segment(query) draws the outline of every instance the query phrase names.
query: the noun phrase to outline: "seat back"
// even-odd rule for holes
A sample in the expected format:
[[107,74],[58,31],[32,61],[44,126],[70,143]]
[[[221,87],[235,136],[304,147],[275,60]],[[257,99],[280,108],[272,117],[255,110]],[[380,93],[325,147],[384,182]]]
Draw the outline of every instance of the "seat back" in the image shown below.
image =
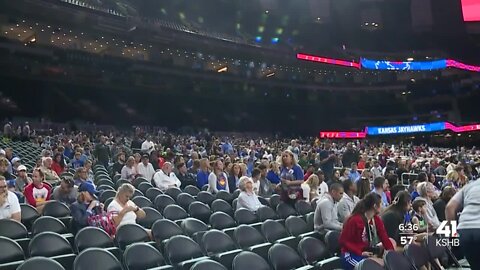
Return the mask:
[[59,263],[49,258],[41,257],[35,257],[27,260],[20,265],[17,269],[18,270],[36,270],[40,269],[57,270],[65,270],[65,268]]
[[251,252],[245,251],[243,251],[234,258],[232,265],[232,269],[235,270],[270,270],[270,266],[269,265],[263,258],[256,254]]
[[58,219],[54,217],[48,216],[43,216],[37,219],[36,219],[32,226],[32,232],[34,235],[43,232],[53,232],[61,234],[66,233],[67,230],[64,224]]
[[305,201],[301,200],[300,200],[296,202],[295,205],[296,212],[301,215],[305,215],[314,211],[314,210],[311,204]]
[[227,214],[223,212],[215,212],[210,216],[209,223],[214,229],[222,230],[227,228],[231,228],[236,226],[235,220],[230,216]]
[[197,219],[193,218],[186,218],[188,219],[184,219],[181,223],[181,227],[183,231],[186,235],[192,236],[194,234],[198,232],[203,232],[208,230],[208,226],[203,222]]
[[428,250],[426,247],[417,245],[415,244],[410,244],[405,246],[404,250],[405,254],[410,261],[414,265],[418,268],[423,266],[427,264],[429,261],[430,256],[429,255]]
[[190,216],[200,220],[206,223],[208,223],[211,215],[211,211],[209,206],[201,202],[194,202],[192,203],[191,203],[188,209]]
[[120,226],[117,231],[115,236],[115,240],[117,243],[120,249],[124,250],[127,246],[133,243],[140,242],[144,242],[149,241],[149,238],[147,233],[144,228],[137,224],[126,224],[121,226]]
[[34,236],[31,240],[29,244],[29,253],[31,257],[38,256],[50,257],[73,253],[72,247],[68,241],[62,236],[56,233],[52,232],[43,232]]
[[213,212],[223,212],[233,217],[234,211],[231,205],[225,201],[223,200],[217,199],[212,202],[211,208]]
[[306,215],[306,220],[307,226],[309,230],[309,231],[313,231],[314,229],[314,212],[310,213]]
[[273,194],[270,198],[269,203],[270,207],[275,210],[277,209],[278,204],[280,204],[281,200],[279,195],[277,194]]
[[178,235],[171,238],[167,243],[165,247],[165,253],[168,259],[171,264],[176,264],[190,259],[197,258],[203,256],[201,249],[198,244],[191,239],[186,236],[182,235]]
[[221,264],[215,261],[211,260],[203,260],[194,264],[190,269],[191,270],[227,270],[227,268]]
[[202,240],[202,245],[204,250],[209,254],[215,254],[232,250],[236,248],[234,241],[225,233],[218,230],[210,230],[203,235]]
[[139,186],[141,183],[149,183],[149,182],[146,178],[142,177],[138,177],[132,181],[132,184],[137,190]]
[[270,219],[277,219],[277,216],[275,212],[271,207],[267,206],[263,206],[259,208],[256,213],[258,218],[258,221],[262,222],[267,220]]
[[285,219],[289,217],[290,216],[296,216],[297,214],[297,213],[293,207],[288,204],[284,203],[285,202],[280,202],[277,206],[276,210],[277,214],[280,218]]
[[284,238],[289,236],[284,226],[278,222],[271,220],[266,220],[261,226],[262,232],[265,237],[268,241],[272,243],[279,239]]
[[111,253],[105,250],[98,248],[88,248],[80,253],[76,258],[74,262],[74,270],[90,270],[94,269],[111,270],[122,270],[122,266],[118,259]]
[[143,182],[139,184],[137,189],[141,191],[144,195],[148,189],[153,187],[154,186],[150,183],[146,182]]
[[157,243],[160,243],[165,240],[169,239],[174,236],[183,234],[183,232],[181,228],[174,222],[170,220],[164,219],[160,219],[162,220],[158,220],[153,224],[152,229],[152,234],[154,238]]
[[137,223],[146,228],[148,228],[150,229],[154,223],[155,222],[159,219],[162,219],[163,217],[157,210],[151,207],[142,207],[143,211],[145,211],[146,215],[144,218],[138,220]]
[[340,247],[339,243],[340,233],[336,231],[329,231],[325,236],[325,242],[329,251],[331,255],[335,255],[339,253],[340,251]]
[[40,215],[37,210],[33,206],[26,204],[20,204],[21,210],[21,218],[22,224],[24,224],[28,229],[39,216],[40,218]]
[[164,209],[163,214],[163,215],[166,219],[175,220],[179,220],[187,218],[188,216],[187,212],[184,209],[177,205],[169,205]]
[[232,194],[224,190],[219,190],[215,195],[215,199],[220,199],[225,201],[229,203],[231,203],[233,200],[234,199]]
[[156,197],[154,203],[156,209],[162,213],[167,206],[176,204],[175,203],[175,201],[169,196],[165,194],[161,194]]
[[355,270],[384,270],[384,267],[379,264],[373,260],[369,259],[365,259],[361,261],[355,266]]
[[412,264],[408,258],[403,254],[395,251],[386,251],[384,254],[383,258],[385,263],[385,268],[389,270],[406,270],[413,269]]
[[61,202],[53,200],[52,201],[48,201],[45,205],[43,211],[43,215],[46,216],[59,217],[63,217],[70,216],[70,211],[69,207],[65,204]]
[[275,270],[285,270],[294,269],[304,266],[301,257],[297,253],[297,252],[290,247],[283,244],[275,244],[269,249],[268,254],[269,260]]
[[319,261],[329,257],[329,253],[327,248],[323,242],[318,239],[311,237],[305,237],[299,242],[298,249],[300,255],[308,264],[313,265]]
[[239,247],[244,248],[250,247],[265,242],[264,238],[259,231],[252,227],[247,225],[239,225],[234,231],[234,238]]
[[256,222],[257,222],[257,216],[252,212],[246,209],[239,209],[235,211],[234,217],[238,224],[252,224]]
[[436,241],[438,237],[432,235],[425,238],[423,245],[424,244],[427,249],[431,260],[440,258],[446,254],[448,248],[443,246],[437,245],[436,246]]
[[100,202],[104,203],[104,202],[108,200],[106,199],[113,198],[116,196],[116,191],[107,189],[108,190],[104,190],[100,195],[99,198]]
[[184,188],[184,192],[189,194],[193,196],[197,196],[197,195],[200,191],[201,190],[196,187],[196,186],[189,185]]
[[171,197],[175,200],[177,199],[178,195],[182,193],[182,191],[178,188],[170,187],[172,188],[168,188],[165,192],[165,194],[169,195]]
[[182,207],[183,209],[188,210],[190,205],[191,204],[196,201],[194,197],[191,195],[187,193],[182,193],[180,194],[179,194],[176,201],[178,205]]
[[150,201],[154,202],[156,197],[159,195],[163,194],[163,193],[160,189],[153,187],[151,188],[150,188],[146,191],[145,195]]
[[197,200],[204,203],[208,205],[212,205],[211,204],[215,199],[215,197],[210,193],[206,191],[202,191],[197,194]]
[[8,263],[18,261],[24,260],[25,259],[24,252],[19,244],[13,240],[6,237],[0,236],[0,264]]
[[144,195],[140,190],[136,189],[135,189],[133,194],[132,196],[132,200],[137,197],[142,196],[144,197]]
[[75,246],[78,253],[86,249],[91,247],[104,248],[113,247],[113,241],[107,233],[103,230],[99,228],[95,227],[86,227],[77,232],[75,239]]
[[142,196],[136,196],[138,197],[134,197],[132,200],[137,206],[141,208],[148,207],[153,207],[153,203],[146,197]]
[[151,268],[166,265],[162,254],[155,248],[151,245],[146,243],[134,243],[127,247],[124,253],[124,263],[126,267],[126,270],[134,270],[147,269]]
[[297,237],[301,234],[302,234],[306,233],[310,231],[305,221],[301,218],[297,216],[290,216],[285,220],[285,224],[286,228],[290,235]]
[[6,237],[12,239],[26,238],[28,234],[27,228],[21,223],[18,222],[13,220],[7,219],[1,219],[0,222],[0,236]]

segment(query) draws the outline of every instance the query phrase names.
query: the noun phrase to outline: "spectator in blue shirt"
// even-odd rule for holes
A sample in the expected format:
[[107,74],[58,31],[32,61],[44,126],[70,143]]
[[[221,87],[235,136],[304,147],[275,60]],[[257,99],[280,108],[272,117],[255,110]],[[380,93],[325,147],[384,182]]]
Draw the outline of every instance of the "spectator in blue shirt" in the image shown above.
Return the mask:
[[278,176],[280,175],[279,166],[277,162],[276,161],[272,161],[270,164],[270,168],[269,169],[266,177],[271,183],[275,184],[279,184],[281,181],[280,177]]
[[293,153],[289,150],[285,150],[282,154],[282,163],[280,171],[281,186],[282,190],[281,195],[282,200],[289,203],[294,203],[298,199],[302,198],[303,200],[301,185],[303,181],[304,174],[302,168],[298,165]]
[[81,157],[81,153],[80,152],[76,152],[74,156],[74,159],[71,160],[71,164],[74,169],[77,169],[81,167],[84,167],[84,161]]
[[349,175],[349,179],[355,183],[359,180],[361,176],[357,169],[357,164],[358,163],[354,162],[352,163],[351,164],[351,169]]
[[209,168],[208,159],[205,158],[200,160],[200,169],[198,173],[197,174],[197,187],[201,189],[202,189],[202,187],[208,184],[208,179],[210,172],[209,173]]
[[384,177],[378,177],[374,179],[374,188],[372,192],[373,192],[381,196],[382,200],[382,208],[386,208],[389,204],[388,198],[387,197],[385,191],[388,187],[388,183]]

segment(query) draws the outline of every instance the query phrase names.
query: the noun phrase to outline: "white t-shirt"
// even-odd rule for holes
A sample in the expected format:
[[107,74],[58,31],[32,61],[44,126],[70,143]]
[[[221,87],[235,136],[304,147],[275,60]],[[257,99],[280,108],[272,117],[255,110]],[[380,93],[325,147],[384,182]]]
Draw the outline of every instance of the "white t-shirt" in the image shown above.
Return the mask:
[[19,202],[17,197],[14,192],[8,191],[8,196],[6,201],[4,204],[0,206],[0,219],[10,219],[12,215],[12,214],[21,212],[21,210]]
[[153,177],[155,173],[155,171],[152,164],[150,162],[146,167],[142,162],[137,165],[137,173],[141,175],[147,179],[148,180],[152,180]]
[[141,150],[146,153],[151,154],[151,153],[154,149],[155,144],[151,141],[147,141],[147,140],[143,142],[141,146]]
[[324,180],[319,186],[319,195],[321,199],[325,194],[329,192],[328,186]]
[[252,181],[253,189],[253,191],[257,196],[260,189],[260,180],[256,181],[258,182]]
[[[136,224],[136,220],[137,216],[136,216],[135,212],[131,211],[124,215],[123,219],[122,219],[117,227],[119,227],[126,224]],[[109,205],[107,211],[107,212],[113,214],[111,215],[115,216],[124,209],[117,201],[115,198]],[[128,201],[127,204],[131,206],[136,207],[135,203],[131,202],[133,201]]]

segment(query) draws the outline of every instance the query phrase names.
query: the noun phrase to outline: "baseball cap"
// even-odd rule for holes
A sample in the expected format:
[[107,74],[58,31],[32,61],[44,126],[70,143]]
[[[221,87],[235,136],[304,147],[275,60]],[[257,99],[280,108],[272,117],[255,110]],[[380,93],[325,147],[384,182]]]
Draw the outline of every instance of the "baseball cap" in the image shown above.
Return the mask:
[[142,158],[150,158],[150,156],[149,155],[145,153],[145,154],[142,155]]
[[21,160],[19,157],[16,157],[12,158],[11,162],[12,164]]
[[22,165],[20,165],[17,167],[17,171],[27,171],[27,170],[26,166]]
[[99,197],[97,197],[99,192],[95,189],[95,187],[92,183],[88,182],[83,182],[78,188],[78,192],[88,192],[93,198],[97,199]]

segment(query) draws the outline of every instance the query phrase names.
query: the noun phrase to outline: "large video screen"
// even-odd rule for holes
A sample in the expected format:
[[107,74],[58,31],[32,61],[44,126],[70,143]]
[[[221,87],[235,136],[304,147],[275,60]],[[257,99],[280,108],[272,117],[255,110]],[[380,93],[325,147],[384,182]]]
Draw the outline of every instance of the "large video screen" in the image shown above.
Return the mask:
[[480,21],[480,0],[461,0],[462,4],[463,17],[466,22]]

